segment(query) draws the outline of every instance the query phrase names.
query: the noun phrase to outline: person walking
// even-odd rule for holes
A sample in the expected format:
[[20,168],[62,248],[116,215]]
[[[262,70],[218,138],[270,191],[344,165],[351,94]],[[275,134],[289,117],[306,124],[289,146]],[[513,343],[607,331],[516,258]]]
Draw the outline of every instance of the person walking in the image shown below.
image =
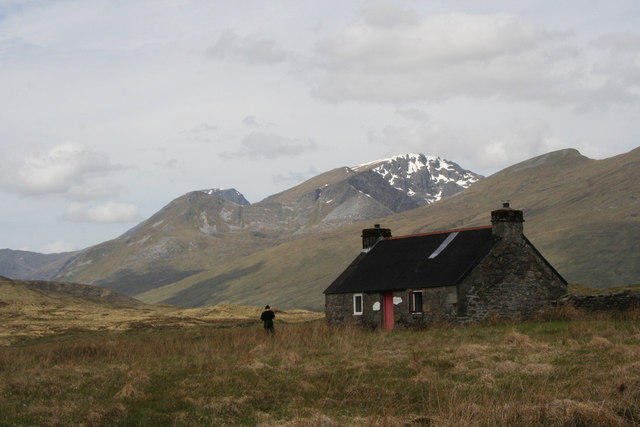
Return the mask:
[[265,331],[268,335],[269,333],[273,334],[275,333],[273,320],[275,317],[275,313],[271,310],[269,305],[265,305],[265,310],[261,315],[260,319],[263,321]]

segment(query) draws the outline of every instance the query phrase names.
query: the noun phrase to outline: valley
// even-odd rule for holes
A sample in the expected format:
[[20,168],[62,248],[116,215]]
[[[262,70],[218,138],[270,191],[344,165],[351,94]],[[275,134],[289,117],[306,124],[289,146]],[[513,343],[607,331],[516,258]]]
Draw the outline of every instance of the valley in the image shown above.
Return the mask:
[[489,213],[505,200],[524,211],[526,236],[570,283],[602,289],[640,283],[640,148],[603,160],[588,159],[575,150],[567,149],[546,154],[509,167],[489,177],[482,178],[450,162],[421,155],[404,155],[355,167],[334,169],[257,203],[249,204],[235,190],[191,192],[174,200],[154,215],[120,237],[72,254],[64,254],[49,262],[26,271],[23,263],[21,278],[80,282],[105,287],[153,304],[167,303],[189,307],[203,307],[224,303],[259,306],[269,303],[285,309],[300,308],[321,312],[324,304],[322,292],[361,250],[360,232],[378,222],[398,236],[489,224]]

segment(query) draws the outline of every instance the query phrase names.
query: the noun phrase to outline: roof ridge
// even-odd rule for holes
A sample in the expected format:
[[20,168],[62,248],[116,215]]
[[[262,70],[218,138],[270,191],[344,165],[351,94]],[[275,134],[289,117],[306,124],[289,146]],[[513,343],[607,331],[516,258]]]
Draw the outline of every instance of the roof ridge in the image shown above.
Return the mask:
[[492,228],[491,224],[486,226],[482,226],[466,228],[452,229],[448,230],[417,234],[408,235],[400,236],[386,237],[382,240],[391,240],[418,237],[433,235],[442,234],[447,234],[455,232],[473,231],[476,230],[490,229]]

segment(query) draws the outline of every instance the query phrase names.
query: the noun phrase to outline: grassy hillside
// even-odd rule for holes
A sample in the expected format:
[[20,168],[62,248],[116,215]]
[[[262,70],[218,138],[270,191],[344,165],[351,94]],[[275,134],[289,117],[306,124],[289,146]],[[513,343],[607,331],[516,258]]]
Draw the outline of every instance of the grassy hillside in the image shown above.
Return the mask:
[[[204,190],[191,192],[173,200],[150,218],[117,238],[72,254],[51,265],[42,266],[31,278],[37,278],[95,284],[135,296],[165,285],[177,282],[201,271],[217,272],[229,263],[249,254],[293,240],[330,230],[365,219],[389,215],[421,206],[443,194],[453,194],[481,177],[454,164],[418,155],[408,155],[377,162],[386,167],[384,176],[371,170],[372,164],[354,170],[346,167],[338,168],[310,179],[292,188],[254,204],[234,203],[239,193]],[[252,266],[244,266],[239,272],[251,271]],[[230,277],[236,277],[238,273],[232,272]],[[397,180],[391,183],[392,176]]]
[[[233,216],[232,211],[243,208],[217,197],[195,191],[176,199],[156,214],[125,235],[84,250],[64,268],[59,280],[92,283],[134,296],[159,285],[174,282],[202,270],[214,270],[228,261],[245,255],[250,252],[270,247],[278,242],[278,236],[269,236],[242,229],[229,232],[224,221],[220,220],[218,214],[224,212]],[[214,226],[220,233],[212,231]]]
[[490,211],[500,207],[503,200],[510,200],[513,207],[524,210],[526,235],[543,254],[569,282],[600,289],[639,283],[640,274],[640,150],[636,149],[629,153],[604,160],[591,160],[572,150],[559,151],[535,158],[504,170],[475,184],[465,191],[435,204],[390,216],[350,225],[333,232],[323,233],[272,247],[226,262],[214,270],[206,271],[169,285],[136,295],[146,302],[169,301],[176,304],[205,305],[226,302],[254,305],[270,302],[283,306],[322,310],[324,305],[322,292],[343,270],[361,250],[360,231],[377,223],[390,228],[394,236],[490,224]]
[[143,304],[139,300],[120,294],[111,290],[94,286],[79,284],[59,282],[14,280],[0,276],[0,299],[4,306],[16,304],[65,305],[78,305],[93,304],[102,305],[109,308],[126,307],[136,307]]
[[[0,277],[0,346],[28,338],[45,336],[74,330],[97,331],[107,330],[114,331],[124,331],[145,327],[163,327],[217,325],[246,323],[259,326],[260,307],[250,307],[234,305],[218,305],[214,307],[193,308],[189,309],[167,305],[156,306],[144,304],[137,300],[100,287],[67,283],[32,281],[17,281]],[[322,314],[299,310],[283,311],[274,306],[278,320],[290,323],[321,318]]]
[[175,426],[244,425],[277,426],[499,426],[528,425],[605,426],[638,425],[640,421],[640,352],[639,319],[637,311],[612,317],[588,318],[566,311],[544,321],[519,324],[409,332],[373,333],[355,329],[330,329],[322,321],[293,324],[276,323],[276,337],[267,337],[259,328],[228,324],[172,328],[138,328],[125,333],[117,331],[75,331],[0,347],[0,425],[171,425]]
[[340,167],[327,172],[323,173],[289,189],[277,194],[268,197],[260,203],[287,202],[294,200],[325,186],[335,184],[343,181],[355,173],[344,167]]

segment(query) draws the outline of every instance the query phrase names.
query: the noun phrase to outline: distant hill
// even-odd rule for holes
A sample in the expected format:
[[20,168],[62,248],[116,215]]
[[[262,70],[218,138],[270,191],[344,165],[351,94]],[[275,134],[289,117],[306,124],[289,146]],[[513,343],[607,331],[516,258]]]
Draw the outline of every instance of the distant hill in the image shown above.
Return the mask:
[[[194,307],[226,303],[258,306],[270,303],[283,308],[322,310],[324,302],[322,292],[361,250],[360,231],[377,223],[390,228],[394,236],[490,224],[490,212],[506,200],[525,213],[525,234],[569,282],[596,288],[606,288],[640,283],[640,148],[608,159],[592,160],[571,149],[557,151],[522,162],[483,179],[441,159],[431,160],[425,156],[406,155],[349,168],[337,168],[255,204],[242,205],[205,191],[192,192],[174,200],[153,216],[119,238],[100,244],[47,265],[37,271],[50,279],[98,284],[152,303],[164,302]],[[451,183],[467,187],[451,196]]]
[[[324,173],[286,191],[269,197],[252,205],[235,189],[218,189],[195,191],[175,199],[150,218],[117,238],[76,253],[40,268],[32,277],[43,279],[95,284],[134,296],[178,282],[203,271],[218,271],[230,263],[256,252],[317,233],[338,229],[347,224],[417,208],[462,190],[483,177],[444,159],[417,154],[407,154],[352,167],[343,167]],[[205,300],[193,304],[203,305]]]
[[140,301],[134,298],[117,293],[111,290],[96,286],[80,284],[56,282],[15,280],[0,276],[0,305],[6,305],[11,303],[26,304],[52,304],[65,306],[76,305],[96,304],[116,308],[129,307],[134,308],[144,304]]
[[511,200],[511,206],[525,210],[525,234],[569,282],[600,289],[617,286],[637,284],[640,276],[640,168],[640,148],[628,153],[602,160],[588,159],[575,150],[560,150],[515,165],[478,182],[462,192],[433,204],[396,214],[353,224],[325,233],[320,233],[265,249],[227,263],[220,269],[204,271],[173,284],[137,295],[143,300],[153,302],[165,301],[190,305],[231,301],[241,304],[257,304],[265,301],[287,306],[321,310],[324,303],[322,292],[361,250],[360,229],[371,227],[375,221],[390,229],[395,236],[490,224],[490,211],[501,206],[502,200]]
[[215,195],[227,201],[232,202],[238,205],[245,206],[250,204],[242,194],[235,189],[227,189],[213,188],[215,189],[203,190],[201,192],[211,195]]
[[70,253],[46,254],[25,251],[6,249],[0,249],[0,274],[5,276],[17,278],[26,278],[35,276],[38,270],[70,255]]

